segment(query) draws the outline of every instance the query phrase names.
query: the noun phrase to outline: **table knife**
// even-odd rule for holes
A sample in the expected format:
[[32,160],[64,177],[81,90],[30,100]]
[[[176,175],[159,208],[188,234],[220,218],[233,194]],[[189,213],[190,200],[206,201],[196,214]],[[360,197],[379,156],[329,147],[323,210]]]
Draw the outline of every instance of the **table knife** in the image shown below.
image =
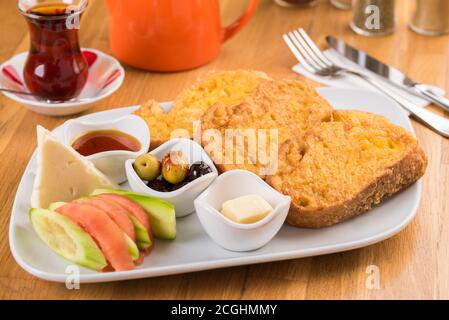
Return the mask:
[[426,85],[413,80],[398,69],[387,65],[366,53],[355,48],[332,36],[327,36],[326,40],[330,47],[331,47],[346,58],[354,62],[360,66],[375,73],[380,76],[388,80],[397,87],[410,91],[414,93],[428,101],[440,106],[449,111],[449,99],[446,98],[435,93]]

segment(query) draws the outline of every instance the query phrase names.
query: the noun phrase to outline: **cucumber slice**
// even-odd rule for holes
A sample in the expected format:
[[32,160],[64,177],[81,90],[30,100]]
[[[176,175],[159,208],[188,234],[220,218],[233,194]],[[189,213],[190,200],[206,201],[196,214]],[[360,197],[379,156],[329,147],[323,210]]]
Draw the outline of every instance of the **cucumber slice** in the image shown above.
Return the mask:
[[53,211],[54,211],[58,208],[62,206],[68,204],[65,202],[54,202],[49,205],[48,210]]
[[140,254],[139,251],[138,247],[134,241],[125,233],[123,233],[126,243],[128,247],[128,251],[130,254],[133,260],[137,260],[138,259]]
[[149,196],[125,190],[103,189],[96,189],[92,195],[96,195],[104,193],[113,193],[122,195],[139,204],[146,212],[150,217],[151,226],[155,236],[160,239],[173,240],[176,236],[176,218],[174,206],[170,203],[164,200]]
[[133,216],[129,215],[134,227],[136,236],[136,242],[139,249],[146,249],[152,246],[152,242],[147,231],[143,225]]
[[68,260],[91,269],[100,270],[107,266],[107,262],[103,254],[91,236],[73,222],[68,218],[50,210],[42,209],[30,209],[30,219],[34,229],[44,243],[57,253]]
[[[139,248],[135,242],[125,233],[124,234],[126,243],[127,243],[128,248],[129,252],[131,255],[133,260],[134,260],[138,259],[140,254],[139,252]],[[49,205],[49,209],[50,211],[54,211],[58,208],[62,206],[68,204],[65,202],[54,202]],[[135,225],[134,221],[132,221],[134,225]],[[137,235],[137,229],[136,231],[136,237]],[[147,237],[148,239],[148,235],[147,233]],[[138,240],[138,239],[139,238],[135,239]],[[84,197],[87,198],[89,197]],[[151,246],[151,241],[150,244]]]

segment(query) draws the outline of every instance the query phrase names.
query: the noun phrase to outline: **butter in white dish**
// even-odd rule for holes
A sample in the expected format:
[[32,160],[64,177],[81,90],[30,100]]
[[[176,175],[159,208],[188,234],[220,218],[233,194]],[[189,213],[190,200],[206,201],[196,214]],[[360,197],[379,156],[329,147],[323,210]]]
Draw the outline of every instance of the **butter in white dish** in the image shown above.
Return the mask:
[[47,208],[50,203],[58,201],[70,202],[74,199],[91,194],[95,189],[102,188],[118,188],[118,186],[112,182],[102,173],[88,160],[77,152],[72,148],[67,146],[51,135],[49,131],[41,126],[37,126],[38,148],[37,154],[38,158],[38,167],[33,189],[31,200],[31,206],[34,208]]
[[[195,199],[194,203],[197,215],[200,222],[207,234],[219,245],[228,250],[235,251],[249,251],[258,249],[267,244],[278,232],[281,228],[287,216],[290,206],[291,198],[282,194],[270,186],[258,176],[249,171],[243,170],[230,170],[218,176],[215,180],[200,196]],[[244,190],[251,190],[250,192],[261,197],[267,201],[273,208],[271,212],[261,220],[253,223],[245,224],[234,222],[223,215],[220,211],[222,206],[226,201],[244,196],[249,194]]]
[[252,194],[247,195],[232,199],[225,202],[222,205],[221,213],[229,219],[237,223],[244,224],[248,224],[256,222],[261,220],[267,216],[273,209],[271,205],[262,197],[260,195]]

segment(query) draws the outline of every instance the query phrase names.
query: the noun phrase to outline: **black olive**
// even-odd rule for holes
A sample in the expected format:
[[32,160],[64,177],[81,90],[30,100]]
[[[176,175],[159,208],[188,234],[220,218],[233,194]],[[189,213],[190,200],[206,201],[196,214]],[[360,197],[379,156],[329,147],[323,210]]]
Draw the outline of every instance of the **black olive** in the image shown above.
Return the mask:
[[187,184],[191,182],[189,181],[183,181],[183,182],[173,185],[172,191],[177,190],[181,188]]
[[192,181],[198,178],[211,172],[212,172],[212,170],[207,164],[202,161],[201,162],[197,162],[191,165],[188,173],[187,178],[188,181]]
[[150,188],[157,191],[164,192],[169,192],[173,190],[173,186],[163,179],[156,179],[152,181],[148,181],[147,186]]

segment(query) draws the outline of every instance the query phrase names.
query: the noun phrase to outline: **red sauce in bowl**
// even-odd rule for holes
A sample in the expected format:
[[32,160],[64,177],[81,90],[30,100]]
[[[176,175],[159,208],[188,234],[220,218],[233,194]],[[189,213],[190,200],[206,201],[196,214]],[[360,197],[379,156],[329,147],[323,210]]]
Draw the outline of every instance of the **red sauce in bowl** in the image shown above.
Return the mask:
[[118,150],[129,151],[135,152],[140,150],[141,146],[140,142],[134,137],[128,134],[118,130],[97,130],[88,132],[78,138],[72,143],[72,147],[79,153],[84,156],[88,156],[94,154],[102,152]]

